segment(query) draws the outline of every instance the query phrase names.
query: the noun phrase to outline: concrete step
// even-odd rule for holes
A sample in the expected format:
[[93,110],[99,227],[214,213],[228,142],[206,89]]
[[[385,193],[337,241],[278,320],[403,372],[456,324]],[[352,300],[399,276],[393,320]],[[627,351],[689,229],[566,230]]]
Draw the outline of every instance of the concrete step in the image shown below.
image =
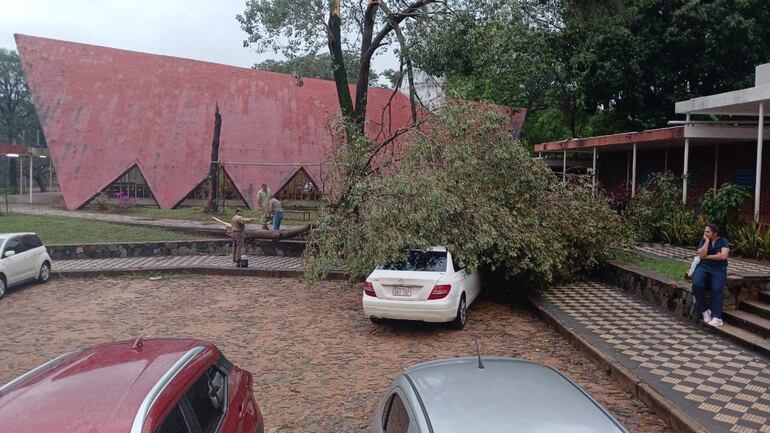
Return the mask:
[[756,334],[728,323],[726,323],[722,326],[717,328],[707,327],[715,330],[719,334],[723,335],[740,345],[759,352],[766,356],[770,356],[770,340],[763,338]]
[[767,291],[761,291],[759,294],[759,299],[761,302],[770,303],[770,290],[765,290]]
[[754,333],[763,338],[770,338],[770,320],[749,312],[737,310],[731,311],[724,311],[723,316],[724,321],[750,332]]
[[741,301],[739,305],[739,309],[747,312],[755,314],[766,319],[770,319],[770,303],[759,301],[749,300]]

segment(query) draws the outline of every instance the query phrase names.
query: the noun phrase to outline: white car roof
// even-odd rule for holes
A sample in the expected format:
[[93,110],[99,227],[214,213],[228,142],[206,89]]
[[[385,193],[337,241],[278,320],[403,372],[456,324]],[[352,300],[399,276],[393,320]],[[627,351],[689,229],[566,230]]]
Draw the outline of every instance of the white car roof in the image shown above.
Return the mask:
[[19,232],[15,233],[0,233],[0,239],[2,239],[9,238],[14,236],[31,235],[36,235],[36,233],[32,232]]

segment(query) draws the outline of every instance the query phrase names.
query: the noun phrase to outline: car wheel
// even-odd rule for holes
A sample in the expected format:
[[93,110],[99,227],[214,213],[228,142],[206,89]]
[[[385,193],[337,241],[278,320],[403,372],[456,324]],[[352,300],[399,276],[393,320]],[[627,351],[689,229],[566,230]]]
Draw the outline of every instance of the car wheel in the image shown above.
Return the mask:
[[50,278],[50,264],[46,262],[41,265],[40,271],[37,280],[38,283],[43,283],[47,282]]
[[7,287],[5,279],[1,276],[0,277],[0,297],[1,299],[4,295]]
[[461,297],[457,312],[456,318],[451,322],[452,327],[459,330],[464,328],[467,318],[467,307],[465,295],[463,294]]

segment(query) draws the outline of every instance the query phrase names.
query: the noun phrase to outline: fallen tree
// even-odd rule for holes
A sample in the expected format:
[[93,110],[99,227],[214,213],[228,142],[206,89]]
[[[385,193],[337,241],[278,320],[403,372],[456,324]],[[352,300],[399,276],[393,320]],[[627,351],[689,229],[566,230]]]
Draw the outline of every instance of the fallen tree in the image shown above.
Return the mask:
[[376,265],[403,258],[405,248],[426,248],[433,245],[447,246],[458,261],[471,270],[482,267],[501,271],[521,287],[537,289],[596,266],[612,254],[612,248],[628,239],[628,232],[601,193],[594,199],[588,183],[564,184],[545,166],[534,160],[523,146],[512,140],[507,117],[498,107],[455,101],[444,107],[439,115],[424,119],[423,128],[405,131],[400,140],[400,152],[373,155],[378,145],[362,140],[347,145],[341,144],[334,158],[333,176],[342,193],[321,208],[318,222],[310,231],[307,241],[317,247],[306,249],[308,264],[306,279],[311,282],[323,277],[329,270],[345,266],[354,281],[366,276]]

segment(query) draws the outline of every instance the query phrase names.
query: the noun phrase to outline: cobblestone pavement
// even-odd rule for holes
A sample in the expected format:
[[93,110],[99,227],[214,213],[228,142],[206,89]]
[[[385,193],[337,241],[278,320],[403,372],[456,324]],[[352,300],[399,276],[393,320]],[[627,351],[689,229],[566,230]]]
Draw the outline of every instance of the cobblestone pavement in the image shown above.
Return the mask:
[[[682,260],[689,262],[697,255],[695,248],[688,248],[663,244],[665,245],[637,245],[629,250],[633,252],[665,258],[670,258]],[[753,261],[731,257],[728,261],[728,267],[730,273],[742,276],[753,275],[751,276],[760,275],[770,277],[770,266],[760,264]]]
[[137,336],[192,337],[214,341],[234,363],[254,373],[256,397],[265,415],[267,433],[300,432],[366,432],[374,405],[394,377],[411,364],[432,359],[476,354],[474,341],[478,339],[483,355],[520,357],[544,363],[567,374],[613,412],[633,433],[669,432],[661,420],[552,329],[529,312],[517,310],[481,299],[471,307],[468,326],[462,331],[454,331],[443,325],[395,322],[374,326],[361,312],[360,290],[339,282],[323,282],[309,289],[293,279],[175,275],[162,280],[123,278],[56,279],[44,285],[29,285],[9,292],[0,302],[0,384],[66,351],[109,341],[133,339]]
[[[207,233],[211,233],[224,234],[223,225],[212,220],[211,222],[171,219],[165,219],[141,217],[128,215],[124,215],[78,211],[71,211],[39,205],[30,205],[14,204],[9,207],[11,212],[26,214],[73,218],[78,218],[108,222],[133,225],[190,231],[197,231]],[[294,227],[282,224],[281,229],[284,230]],[[254,229],[254,226],[248,226],[249,229]]]
[[704,426],[710,432],[757,432],[770,433],[770,360],[740,347],[690,322],[684,321],[625,292],[598,282],[588,282],[550,289],[544,296],[546,308],[568,324],[580,335],[604,350]]
[[[208,255],[204,256],[177,256],[92,259],[58,260],[53,263],[53,272],[94,271],[116,271],[134,269],[159,270],[169,269],[211,267],[216,268],[234,268],[231,256],[219,256]],[[299,257],[259,256],[247,256],[249,261],[249,268],[262,269],[279,269],[304,270],[303,259]]]

